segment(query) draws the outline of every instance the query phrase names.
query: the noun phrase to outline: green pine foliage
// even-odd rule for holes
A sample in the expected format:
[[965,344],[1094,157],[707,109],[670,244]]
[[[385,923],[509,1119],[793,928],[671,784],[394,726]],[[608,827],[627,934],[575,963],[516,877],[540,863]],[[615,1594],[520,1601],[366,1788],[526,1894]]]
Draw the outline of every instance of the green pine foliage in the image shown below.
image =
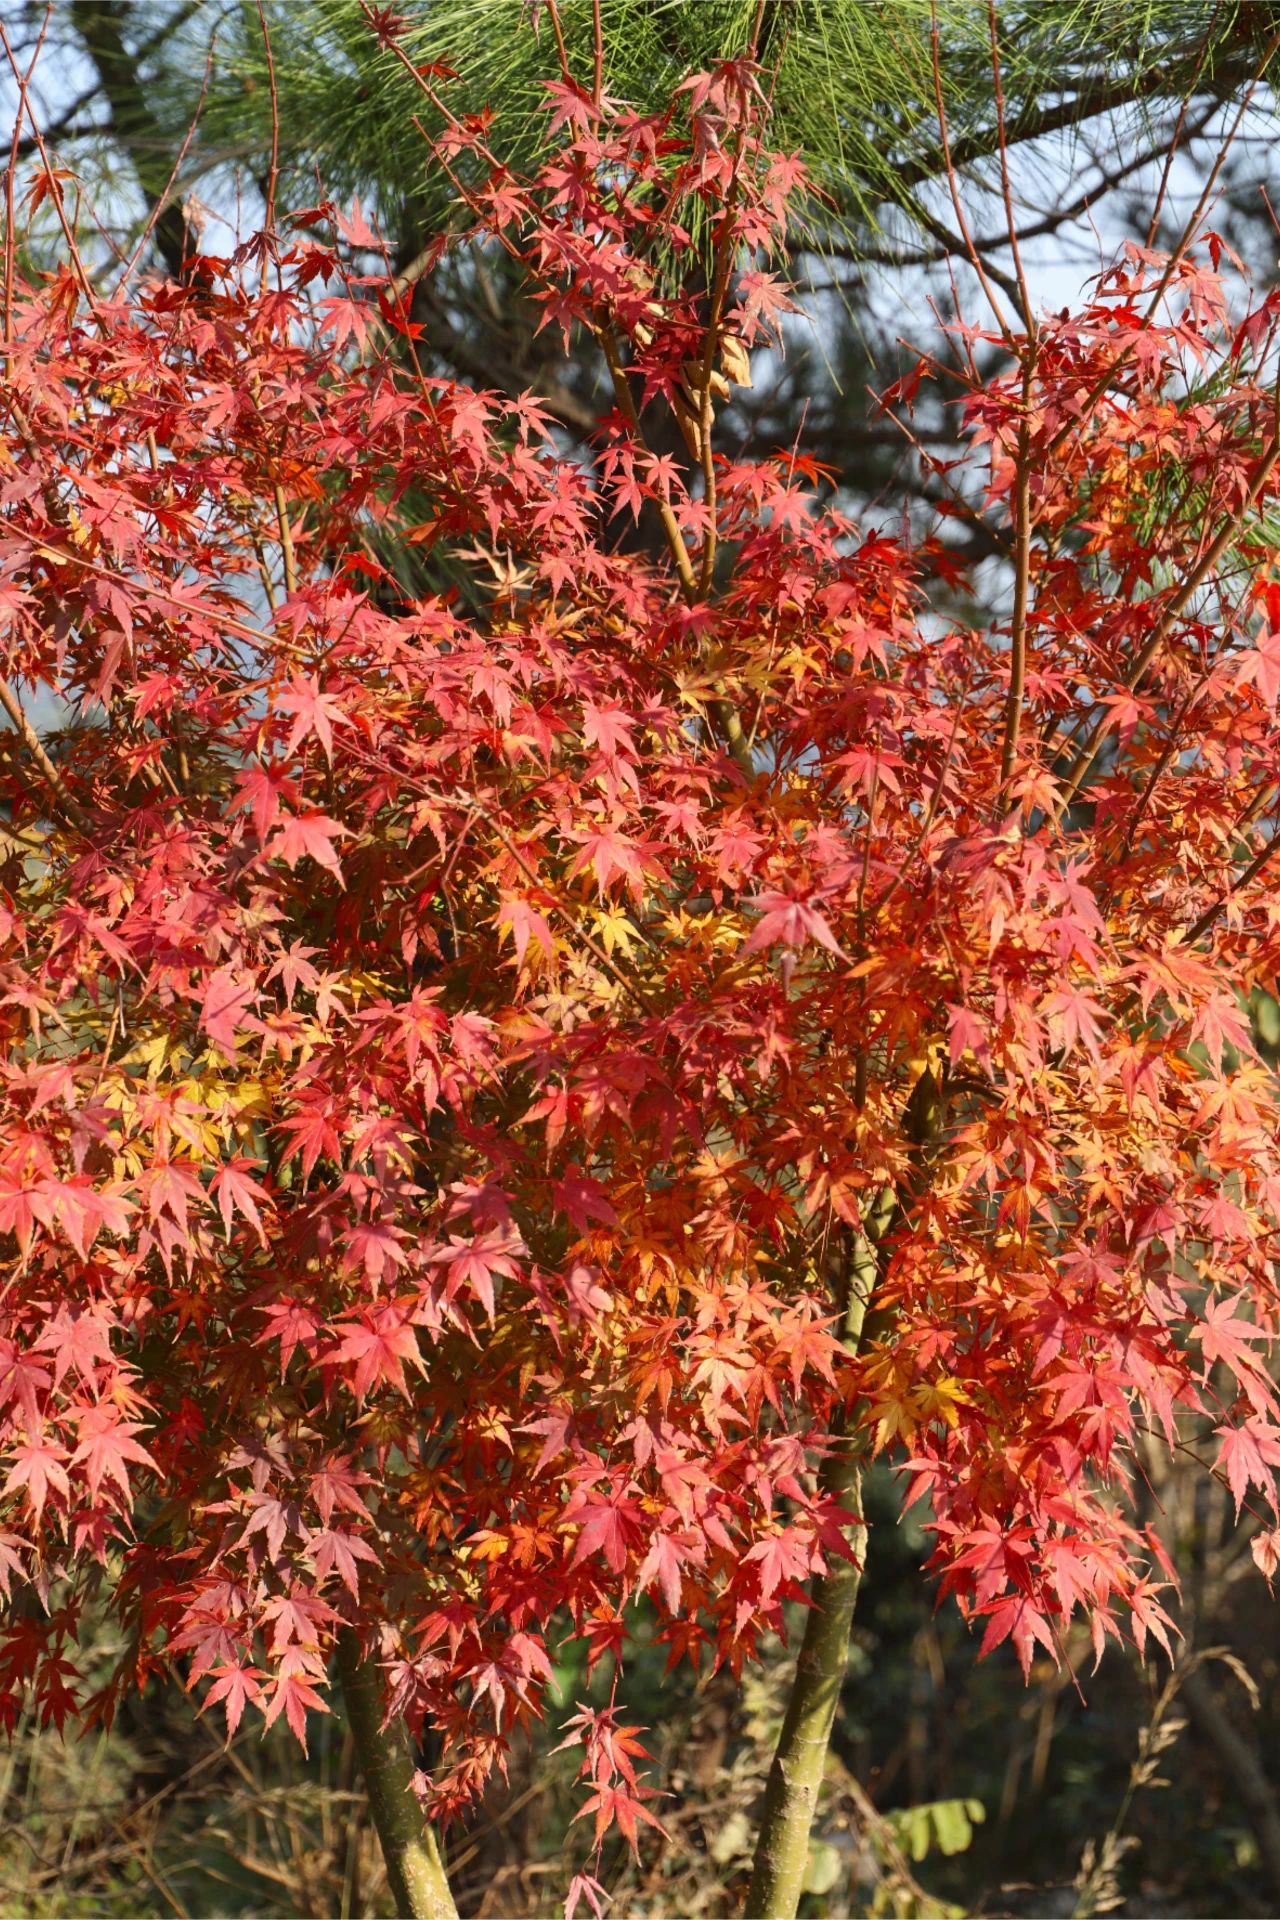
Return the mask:
[[[940,171],[930,0],[632,0],[602,0],[605,89],[647,111],[661,108],[681,73],[743,50],[760,9],[760,51],[774,90],[776,144],[800,150],[828,199],[814,213],[815,226],[843,235],[877,228],[885,207],[915,207],[915,190]],[[430,126],[432,110],[401,65],[374,41],[359,0],[264,0],[264,8],[239,0],[225,13],[208,4],[181,8],[176,37],[152,75],[149,102],[177,138],[194,113],[210,31],[217,27],[217,53],[194,151],[209,163],[238,162],[261,176],[270,147],[271,86],[262,19],[269,35],[284,164],[299,187],[319,176],[334,195],[360,193],[372,200],[394,234],[410,211],[420,234],[450,215],[451,190],[428,158],[415,116]],[[1011,137],[1021,139],[1077,127],[1102,115],[1136,123],[1192,85],[1230,91],[1252,72],[1272,28],[1272,5],[1170,0],[1000,0],[997,9],[1006,117]],[[544,0],[400,0],[405,50],[416,63],[448,63],[459,77],[443,84],[457,113],[492,108],[500,156],[518,168],[532,160],[542,136],[545,77],[556,69],[554,43]],[[952,149],[960,164],[988,159],[997,145],[987,0],[937,0],[939,47]],[[573,74],[586,81],[592,70],[591,0],[561,0],[560,11]],[[162,10],[143,0],[134,10],[139,32]]]

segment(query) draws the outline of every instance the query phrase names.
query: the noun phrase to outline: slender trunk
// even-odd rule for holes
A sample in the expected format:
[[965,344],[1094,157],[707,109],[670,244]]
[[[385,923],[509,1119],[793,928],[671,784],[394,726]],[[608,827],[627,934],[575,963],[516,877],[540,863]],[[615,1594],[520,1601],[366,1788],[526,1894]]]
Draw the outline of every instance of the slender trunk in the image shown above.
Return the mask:
[[435,1835],[424,1818],[412,1790],[413,1759],[404,1725],[396,1719],[384,1728],[382,1693],[376,1661],[362,1656],[357,1636],[345,1629],[339,1637],[337,1662],[344,1703],[368,1797],[371,1815],[383,1852],[391,1892],[400,1920],[459,1920]]
[[[851,1630],[868,1538],[860,1513],[862,1484],[861,1447],[858,1437],[841,1430],[824,1466],[823,1484],[850,1512],[849,1542],[857,1558],[839,1562],[811,1587],[809,1611],[783,1725],[769,1773],[746,1907],[747,1920],[794,1920],[803,1888],[810,1833],[825,1772],[828,1744],[847,1664]],[[853,1243],[846,1282],[842,1338],[852,1352],[859,1346],[879,1271],[879,1247],[897,1210],[893,1190],[885,1188]]]
[[[840,1562],[831,1573],[815,1582],[785,1718],[769,1774],[745,1912],[748,1920],[794,1920],[803,1886],[812,1824],[825,1772],[828,1744],[845,1671],[867,1533],[862,1525],[849,1529],[859,1562]],[[860,1469],[851,1460],[843,1477],[846,1503],[856,1512],[860,1489]]]

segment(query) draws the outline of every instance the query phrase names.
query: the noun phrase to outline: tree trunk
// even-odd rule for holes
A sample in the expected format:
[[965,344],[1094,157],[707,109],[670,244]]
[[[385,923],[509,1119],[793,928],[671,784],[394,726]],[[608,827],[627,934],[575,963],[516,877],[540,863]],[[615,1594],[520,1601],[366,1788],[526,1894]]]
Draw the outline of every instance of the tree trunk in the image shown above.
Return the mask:
[[[811,1828],[825,1771],[828,1743],[847,1663],[851,1630],[867,1533],[862,1525],[850,1530],[860,1561],[839,1563],[831,1573],[815,1582],[785,1719],[771,1766],[745,1910],[747,1920],[794,1920],[803,1886]],[[844,1474],[846,1503],[856,1512],[862,1478],[856,1462],[849,1460]]]
[[1255,1743],[1234,1722],[1219,1701],[1207,1672],[1202,1668],[1187,1669],[1179,1689],[1194,1723],[1215,1749],[1252,1828],[1257,1843],[1262,1864],[1274,1894],[1280,1897],[1280,1804]]
[[392,1897],[401,1920],[459,1920],[435,1835],[424,1819],[411,1787],[414,1765],[406,1731],[399,1719],[382,1726],[382,1693],[376,1661],[362,1657],[357,1636],[345,1629],[338,1640],[337,1664],[345,1708],[365,1782],[372,1818],[383,1852]]
[[[825,1771],[829,1739],[847,1663],[852,1623],[865,1557],[867,1533],[860,1516],[862,1480],[860,1439],[842,1426],[821,1474],[825,1490],[841,1500],[855,1520],[848,1530],[855,1560],[841,1561],[811,1587],[810,1606],[783,1725],[769,1773],[746,1907],[746,1920],[794,1920],[803,1888],[810,1834]],[[851,1352],[858,1349],[879,1273],[879,1248],[897,1210],[893,1190],[883,1190],[852,1245],[846,1284],[842,1339]]]

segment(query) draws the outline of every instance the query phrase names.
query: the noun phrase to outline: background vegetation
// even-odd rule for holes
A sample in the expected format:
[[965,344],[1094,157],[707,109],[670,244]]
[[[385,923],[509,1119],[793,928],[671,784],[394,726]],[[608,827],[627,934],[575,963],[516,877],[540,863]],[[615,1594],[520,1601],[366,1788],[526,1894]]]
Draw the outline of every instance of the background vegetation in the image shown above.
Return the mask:
[[[978,1667],[957,1618],[933,1612],[914,1573],[924,1548],[913,1527],[875,1527],[807,1900],[810,1913],[1280,1913],[1280,1626],[1212,1484],[1174,1473],[1151,1491],[1152,1513],[1183,1576],[1185,1653],[1174,1679],[1110,1659],[1095,1678],[1083,1645],[1063,1671],[1042,1662],[1026,1687],[1007,1648]],[[47,23],[43,6],[10,7],[19,62],[48,25],[35,93],[46,137],[104,219],[102,258],[129,247],[154,213],[153,264],[176,274],[194,247],[223,248],[259,215],[278,100],[282,206],[315,199],[317,174],[336,197],[360,195],[402,271],[455,216],[450,194],[424,164],[417,93],[375,47],[355,0],[62,0]],[[901,337],[932,346],[966,275],[942,189],[928,6],[912,0],[768,0],[765,42],[774,75],[777,143],[802,148],[823,187],[790,266],[806,297],[789,349],[724,423],[740,440],[792,444],[837,469],[860,512],[929,515],[938,504],[902,436],[869,408],[866,392],[901,370]],[[7,1914],[362,1914],[388,1911],[381,1865],[341,1723],[321,1720],[307,1761],[285,1736],[244,1733],[226,1750],[177,1689],[155,1689],[101,1736],[72,1744],[20,1724],[0,1765],[0,1866]],[[1218,222],[1264,285],[1278,249],[1265,198],[1275,108],[1265,79],[1280,12],[1267,4],[1190,4],[1188,0],[1001,0],[1004,106],[1014,143],[1018,213],[1036,295],[1059,300],[1128,234],[1144,239],[1167,165],[1160,225],[1175,232],[1247,87],[1263,76],[1219,180]],[[654,1728],[672,1842],[653,1844],[618,1892],[620,1911],[728,1913],[744,1877],[787,1659],[780,1648],[772,1673],[741,1690],[722,1679],[664,1681],[659,1654],[632,1675],[635,1714]],[[460,259],[446,290],[421,296],[426,350],[441,370],[541,392],[569,436],[589,433],[601,388],[592,351],[560,364],[495,263]],[[547,1911],[570,1810],[567,1758],[542,1749],[518,1754],[510,1778],[451,1851],[460,1911],[498,1915]],[[504,152],[517,161],[536,139],[548,21],[518,0],[407,0],[413,58],[449,63],[468,106],[492,105]],[[608,91],[652,106],[680,70],[744,42],[755,0],[603,0]],[[1008,251],[993,241],[995,116],[986,7],[948,0],[939,13],[948,126],[972,224],[996,280],[1008,281]],[[590,36],[590,0],[563,6],[571,50]],[[953,534],[965,557],[986,558],[980,524]],[[943,448],[955,423],[941,410],[921,430]],[[582,1687],[568,1646],[559,1680],[566,1700]],[[985,595],[1007,590],[995,560],[976,576]],[[1265,1039],[1280,1039],[1274,1002],[1256,1008]]]

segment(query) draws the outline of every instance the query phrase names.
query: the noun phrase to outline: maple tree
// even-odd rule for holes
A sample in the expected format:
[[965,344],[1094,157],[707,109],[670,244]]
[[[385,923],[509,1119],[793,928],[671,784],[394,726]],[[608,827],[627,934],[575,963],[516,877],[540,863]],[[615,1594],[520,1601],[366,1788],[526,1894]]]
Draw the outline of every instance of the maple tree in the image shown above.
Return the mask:
[[[615,1671],[612,1701],[571,1719],[588,1829],[568,1904],[602,1908],[601,1847],[662,1820],[624,1693],[633,1603],[643,1597],[672,1661],[750,1662],[794,1599],[811,1603],[762,1824],[749,1913],[794,1913],[861,1568],[860,1471],[877,1451],[903,1466],[906,1501],[928,1499],[937,1582],[994,1646],[1054,1655],[1075,1614],[1095,1637],[1170,1644],[1169,1566],[1128,1498],[1145,1445],[1199,1445],[1241,1505],[1277,1518],[1275,1079],[1256,1054],[1244,996],[1277,976],[1280,916],[1268,888],[1280,742],[1277,300],[1225,287],[1217,239],[1164,258],[1135,246],[1075,313],[955,328],[970,455],[1007,538],[1011,603],[983,632],[952,618],[946,547],[853,524],[802,451],[724,461],[713,422],[789,305],[767,258],[806,182],[801,159],[769,150],[765,79],[746,55],[686,81],[661,116],[636,114],[564,71],[551,82],[548,158],[526,179],[493,160],[483,120],[450,115],[447,72],[412,70],[447,124],[434,148],[482,244],[518,259],[545,324],[593,341],[613,387],[591,467],[562,453],[539,405],[420,372],[407,300],[360,209],[309,208],[174,282],[97,286],[80,255],[65,182],[42,153],[27,204],[51,203],[67,243],[55,272],[23,278],[6,225],[0,598],[4,627],[0,1383],[0,1712],[89,1721],[174,1662],[205,1705],[306,1731],[338,1668],[402,1912],[451,1911],[432,1822],[459,1817],[546,1704],[555,1643],[568,1632]],[[78,1683],[77,1629],[89,1595],[108,1596],[129,1652],[98,1693]],[[388,533],[441,566],[439,591],[409,599],[376,553]],[[649,450],[645,416],[668,407],[682,424],[690,467]],[[441,1765],[419,1768],[399,1723],[440,1736]],[[388,58],[406,60],[392,15],[369,11]],[[984,384],[973,354],[1001,343],[1009,371]],[[651,553],[618,536],[644,514],[660,531]],[[909,410],[923,365],[885,402]]]

